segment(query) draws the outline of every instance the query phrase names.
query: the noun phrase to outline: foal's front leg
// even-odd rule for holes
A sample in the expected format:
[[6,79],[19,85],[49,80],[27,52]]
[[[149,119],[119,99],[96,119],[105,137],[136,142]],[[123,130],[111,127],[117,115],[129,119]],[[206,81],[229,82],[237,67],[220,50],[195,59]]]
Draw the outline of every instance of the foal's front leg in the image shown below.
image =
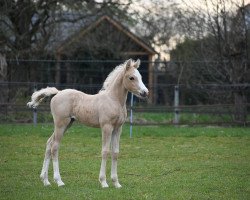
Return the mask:
[[101,166],[100,170],[99,179],[100,182],[102,187],[105,188],[109,187],[106,181],[106,163],[110,150],[110,145],[111,137],[113,130],[113,126],[108,124],[107,124],[102,127],[102,159]]
[[112,134],[112,138],[111,142],[112,148],[112,159],[111,174],[111,178],[113,183],[116,188],[120,188],[122,187],[119,182],[118,180],[117,169],[117,165],[119,150],[119,144],[121,132],[122,127],[118,127],[120,128],[114,130]]

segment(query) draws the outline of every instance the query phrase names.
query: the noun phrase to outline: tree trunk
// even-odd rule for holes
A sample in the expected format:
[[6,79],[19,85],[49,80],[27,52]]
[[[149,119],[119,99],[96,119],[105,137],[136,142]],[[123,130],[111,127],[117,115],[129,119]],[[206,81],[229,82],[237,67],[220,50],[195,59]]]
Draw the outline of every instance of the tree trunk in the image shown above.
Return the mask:
[[8,87],[8,85],[3,83],[6,81],[7,77],[7,64],[6,59],[4,54],[3,56],[0,52],[0,83],[4,84],[0,86],[0,103],[6,103],[7,99]]

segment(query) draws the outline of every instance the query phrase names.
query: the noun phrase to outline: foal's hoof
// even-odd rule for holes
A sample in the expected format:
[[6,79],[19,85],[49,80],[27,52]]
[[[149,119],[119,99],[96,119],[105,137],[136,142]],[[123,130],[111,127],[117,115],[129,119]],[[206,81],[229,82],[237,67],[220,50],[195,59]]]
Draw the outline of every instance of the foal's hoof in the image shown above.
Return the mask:
[[59,181],[58,183],[57,181],[58,187],[60,187],[66,185],[61,181]]
[[44,187],[45,186],[50,186],[52,184],[47,180],[43,180]]
[[103,188],[108,188],[109,187],[106,181],[105,181],[101,182],[102,189]]
[[63,181],[59,180],[55,180],[56,184],[57,182],[58,187],[64,186],[65,185]]
[[48,178],[44,178],[44,176],[42,175],[40,175],[40,178],[44,185],[45,186],[50,186],[51,185],[49,181],[48,182]]
[[118,183],[120,182],[115,182],[117,183],[114,183],[115,188],[119,189],[119,188],[123,187]]

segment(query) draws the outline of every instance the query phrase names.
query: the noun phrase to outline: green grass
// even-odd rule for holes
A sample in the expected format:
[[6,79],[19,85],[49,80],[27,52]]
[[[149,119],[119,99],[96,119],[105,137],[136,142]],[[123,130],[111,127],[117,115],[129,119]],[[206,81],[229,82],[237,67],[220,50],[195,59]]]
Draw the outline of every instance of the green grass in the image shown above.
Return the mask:
[[[217,124],[224,123],[232,123],[234,122],[233,117],[232,115],[224,114],[225,115],[219,114],[221,115],[215,114],[206,114],[186,113],[180,113],[180,118],[179,120],[180,124],[214,124],[219,123]],[[167,112],[159,112],[153,113],[155,112],[147,113],[138,113],[134,112],[134,122],[139,123],[153,123],[151,124],[158,123],[164,123],[169,124],[173,123],[174,115],[173,113]],[[249,114],[247,120],[248,122],[249,120]]]
[[[197,113],[180,113],[180,118],[179,120],[180,124],[219,124],[223,123],[234,124],[235,122],[232,115],[226,114],[209,114]],[[141,124],[158,124],[156,123],[165,124],[172,124],[174,119],[174,112],[138,112],[134,111],[133,114],[133,122]],[[0,114],[0,122],[16,123],[31,123],[33,120],[33,114],[32,110],[28,110],[28,112],[9,112],[8,114],[4,113]],[[52,114],[48,111],[42,111],[38,109],[38,114],[37,118],[38,122],[43,123],[49,123],[53,121]],[[250,120],[250,116],[248,113],[247,119],[248,124]],[[128,112],[127,122],[129,122],[130,112]],[[49,106],[46,107],[49,108]]]
[[[110,171],[110,160],[108,164],[107,175],[110,188],[106,189],[101,188],[98,181],[100,162],[101,139],[100,130],[78,125],[73,126],[63,138],[60,149],[60,166],[62,178],[66,185],[59,189],[54,183],[49,187],[44,187],[39,179],[40,172],[42,165],[46,141],[53,129],[52,125],[39,125],[35,128],[31,125],[0,125],[0,199],[99,199],[117,200],[122,199],[193,199],[226,199],[234,199],[245,200],[250,199],[250,128],[197,127],[159,127],[155,126],[147,127],[138,126],[133,128],[133,139],[129,138],[128,126],[124,126],[121,141],[121,151],[118,166],[118,175],[123,188],[119,189],[113,188],[109,177]],[[52,182],[52,167],[49,172],[50,181]]]

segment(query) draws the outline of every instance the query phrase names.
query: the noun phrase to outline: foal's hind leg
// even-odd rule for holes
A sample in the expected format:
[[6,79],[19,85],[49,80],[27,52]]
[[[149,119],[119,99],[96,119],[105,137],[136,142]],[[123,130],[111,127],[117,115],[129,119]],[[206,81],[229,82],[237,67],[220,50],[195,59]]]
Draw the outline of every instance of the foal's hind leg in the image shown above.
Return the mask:
[[48,179],[48,173],[49,165],[51,157],[51,146],[54,135],[53,137],[54,134],[52,134],[52,135],[48,140],[46,145],[45,158],[44,157],[43,167],[41,172],[40,177],[44,184],[46,186],[50,185],[50,183]]
[[58,185],[59,186],[63,186],[64,184],[62,180],[60,175],[59,168],[58,154],[59,146],[61,139],[64,133],[67,129],[68,127],[71,123],[70,118],[65,118],[67,119],[59,120],[55,120],[55,121],[54,139],[52,143],[51,151],[53,166],[54,176],[54,180]]

